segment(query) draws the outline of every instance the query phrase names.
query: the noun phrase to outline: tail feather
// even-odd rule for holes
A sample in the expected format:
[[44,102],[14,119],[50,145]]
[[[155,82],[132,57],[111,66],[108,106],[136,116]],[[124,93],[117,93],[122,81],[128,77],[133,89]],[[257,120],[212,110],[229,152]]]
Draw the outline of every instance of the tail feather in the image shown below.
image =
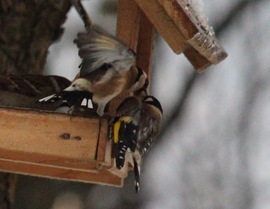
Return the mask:
[[140,172],[138,164],[135,158],[133,158],[134,166],[134,170],[135,184],[135,190],[137,193],[140,189]]
[[58,95],[54,94],[40,99],[37,101],[40,103],[52,103],[61,99],[62,99],[62,97]]

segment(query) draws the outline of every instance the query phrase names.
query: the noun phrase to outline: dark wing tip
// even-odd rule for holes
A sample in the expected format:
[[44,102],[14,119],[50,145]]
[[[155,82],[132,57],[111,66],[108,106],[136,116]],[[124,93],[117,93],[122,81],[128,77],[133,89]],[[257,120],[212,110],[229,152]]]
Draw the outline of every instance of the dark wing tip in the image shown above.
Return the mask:
[[160,103],[154,96],[149,95],[145,97],[144,96],[143,102],[147,103],[148,104],[152,105],[159,109],[161,112],[162,114],[163,112],[163,111],[162,107]]
[[140,189],[140,182],[139,184],[140,180],[140,173],[137,161],[133,158],[134,166],[134,170],[135,184],[135,188],[136,194]]
[[135,182],[135,190],[137,194],[140,190],[140,186],[139,182]]

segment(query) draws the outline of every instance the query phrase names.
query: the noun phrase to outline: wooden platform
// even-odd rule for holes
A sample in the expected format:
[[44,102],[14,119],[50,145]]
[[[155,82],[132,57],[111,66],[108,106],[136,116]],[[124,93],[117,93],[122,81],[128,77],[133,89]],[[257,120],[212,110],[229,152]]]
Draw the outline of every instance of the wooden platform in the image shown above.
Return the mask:
[[0,108],[0,170],[17,173],[63,179],[119,186],[123,183],[123,179],[107,170],[112,167],[111,150],[111,143],[108,139],[108,123],[106,118],[90,118],[30,110],[7,108]]

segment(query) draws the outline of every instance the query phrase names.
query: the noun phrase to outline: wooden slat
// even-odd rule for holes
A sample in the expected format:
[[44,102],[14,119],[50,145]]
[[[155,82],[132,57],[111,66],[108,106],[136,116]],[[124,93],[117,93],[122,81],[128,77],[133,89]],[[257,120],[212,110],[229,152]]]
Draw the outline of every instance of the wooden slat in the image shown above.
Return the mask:
[[120,188],[123,184],[123,180],[117,176],[112,174],[108,171],[107,170],[103,170],[97,173],[95,173],[84,171],[73,170],[60,168],[58,167],[52,167],[44,166],[37,164],[30,164],[19,162],[8,161],[1,159],[0,160],[0,170],[2,171],[15,173],[29,175],[37,176],[56,179],[82,182],[100,184],[114,186],[120,186]]
[[211,65],[216,64],[223,60],[227,57],[227,54],[218,42],[210,26],[206,22],[201,20],[191,6],[187,7],[186,1],[174,0],[135,0],[139,7],[143,10],[145,14],[157,30],[163,37],[175,53],[179,54],[183,52],[188,59],[199,73]]
[[152,59],[154,39],[154,30],[153,26],[148,19],[142,12],[138,7],[135,1],[125,0],[119,0],[118,16],[117,27],[117,36],[126,44],[136,52],[137,56],[137,66],[143,69],[146,73],[150,75],[150,68],[152,63]]
[[193,48],[191,47],[184,52],[184,54],[193,66],[197,71],[198,72],[202,72],[210,66],[211,66],[211,62],[210,62],[203,56],[197,51]]
[[140,16],[139,9],[135,2],[131,0],[119,0],[118,6],[117,27],[117,37],[130,47],[135,52],[136,52],[138,39],[139,26]]
[[[35,153],[65,158],[69,158],[81,160],[95,160],[95,156],[97,144],[97,140],[99,135],[99,120],[95,119],[85,118],[60,114],[51,114],[49,113],[45,114],[40,112],[28,111],[23,111],[12,109],[4,109],[0,108],[0,124],[1,128],[0,145],[0,149],[30,153]],[[70,135],[69,139],[64,139],[64,137]]]
[[154,25],[156,29],[162,36],[175,53],[178,54],[182,53],[188,46],[185,42],[184,38],[175,24],[160,4],[155,0],[135,0],[138,5],[142,10],[153,25]]
[[108,124],[107,120],[100,120],[100,135],[98,143],[97,152],[97,159],[98,163],[97,167],[100,171],[100,169],[104,169],[104,167],[108,168],[112,166],[111,157],[111,148],[112,150],[111,142],[108,138]]
[[[200,72],[208,67],[212,64],[216,64],[220,62],[226,58],[227,54],[220,44],[215,36],[214,32],[209,24],[208,26],[207,20],[203,20],[200,16],[202,14],[197,14],[195,10],[190,6],[192,5],[187,6],[187,1],[173,0],[157,0],[161,5],[183,35],[186,41],[193,49],[184,52],[186,56],[194,67]],[[202,62],[198,61],[201,60]]]
[[198,28],[192,22],[188,15],[185,13],[176,0],[157,0],[169,16],[176,26],[180,31],[186,40],[187,40],[193,37],[198,33]]
[[140,24],[138,40],[137,51],[137,66],[141,68],[148,74],[149,80],[150,80],[151,73],[151,69],[153,58],[154,37],[154,30],[153,26],[146,16],[141,12]]
[[18,151],[14,150],[14,151],[10,150],[0,149],[0,159],[6,160],[14,162],[18,162],[34,164],[46,166],[56,167],[68,169],[90,171],[92,172],[96,172],[98,164],[97,161],[93,160],[82,160],[70,158],[57,157],[57,156],[39,154],[38,152],[34,153],[30,153]]

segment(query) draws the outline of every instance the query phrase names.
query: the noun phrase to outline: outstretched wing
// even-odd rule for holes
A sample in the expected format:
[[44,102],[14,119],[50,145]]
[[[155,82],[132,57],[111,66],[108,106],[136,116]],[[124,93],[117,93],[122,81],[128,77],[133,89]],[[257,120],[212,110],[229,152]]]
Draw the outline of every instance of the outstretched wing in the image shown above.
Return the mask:
[[131,49],[115,37],[109,34],[99,27],[97,26],[92,26],[87,33],[78,33],[77,37],[74,41],[79,49],[79,55],[82,59],[82,62],[80,66],[81,70],[80,71],[80,76],[83,76],[92,72],[101,67],[102,65],[107,64],[115,65],[116,71],[119,64],[121,67],[126,65],[128,69],[135,63],[135,54],[130,50]]

